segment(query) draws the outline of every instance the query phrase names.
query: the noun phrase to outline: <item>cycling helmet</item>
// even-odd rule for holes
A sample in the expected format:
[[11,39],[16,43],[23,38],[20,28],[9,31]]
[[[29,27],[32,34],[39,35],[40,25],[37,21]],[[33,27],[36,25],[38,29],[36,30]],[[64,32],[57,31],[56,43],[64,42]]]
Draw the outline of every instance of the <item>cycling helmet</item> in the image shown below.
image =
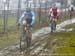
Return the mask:
[[26,12],[31,12],[31,10],[32,9],[28,8],[27,7]]
[[55,6],[56,8],[56,4],[52,4],[53,9]]
[[52,7],[53,9],[57,9],[57,8],[56,4],[53,4]]

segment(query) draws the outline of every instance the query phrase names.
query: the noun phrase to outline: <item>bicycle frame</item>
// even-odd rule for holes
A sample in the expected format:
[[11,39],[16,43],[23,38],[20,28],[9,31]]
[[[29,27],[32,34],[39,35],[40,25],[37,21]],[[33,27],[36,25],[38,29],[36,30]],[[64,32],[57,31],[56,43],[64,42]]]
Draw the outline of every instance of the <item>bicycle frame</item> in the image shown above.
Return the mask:
[[30,47],[31,43],[31,31],[30,33],[31,30],[28,24],[25,28],[26,34],[25,32],[26,36],[27,48]]
[[[20,38],[20,50],[21,50],[24,49],[23,50],[27,49],[29,46],[30,48],[31,42],[31,38],[30,33],[31,35],[30,30],[30,28],[28,24],[24,24],[26,25],[22,25],[22,34],[21,32],[22,36]],[[23,37],[24,46],[23,44],[24,48],[25,49],[22,48],[22,39]],[[27,48],[25,48],[25,47],[26,47]]]

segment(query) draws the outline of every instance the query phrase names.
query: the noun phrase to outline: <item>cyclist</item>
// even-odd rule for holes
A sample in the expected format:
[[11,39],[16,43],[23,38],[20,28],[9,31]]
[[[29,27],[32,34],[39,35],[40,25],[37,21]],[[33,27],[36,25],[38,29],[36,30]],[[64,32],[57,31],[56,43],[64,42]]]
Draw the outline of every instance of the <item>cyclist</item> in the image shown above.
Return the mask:
[[[18,21],[18,26],[22,25],[27,23],[29,25],[30,29],[29,31],[30,37],[32,36],[32,28],[34,27],[35,21],[35,15],[34,11],[33,11],[29,8],[26,9],[26,10],[21,16]],[[32,38],[30,38],[30,39],[31,39]]]
[[49,15],[50,21],[52,18],[55,22],[55,29],[56,31],[56,26],[58,19],[60,15],[60,10],[55,4],[50,8],[49,13],[50,17]]
[[73,5],[70,5],[69,9],[69,13],[70,19],[71,19],[74,13],[74,9]]

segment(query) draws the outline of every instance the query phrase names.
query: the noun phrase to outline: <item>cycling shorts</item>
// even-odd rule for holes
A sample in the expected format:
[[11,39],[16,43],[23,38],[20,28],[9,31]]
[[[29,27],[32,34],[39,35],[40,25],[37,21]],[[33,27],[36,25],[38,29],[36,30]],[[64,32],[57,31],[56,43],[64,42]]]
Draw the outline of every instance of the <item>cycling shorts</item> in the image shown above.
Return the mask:
[[27,24],[31,25],[30,24],[32,23],[32,19],[26,19]]

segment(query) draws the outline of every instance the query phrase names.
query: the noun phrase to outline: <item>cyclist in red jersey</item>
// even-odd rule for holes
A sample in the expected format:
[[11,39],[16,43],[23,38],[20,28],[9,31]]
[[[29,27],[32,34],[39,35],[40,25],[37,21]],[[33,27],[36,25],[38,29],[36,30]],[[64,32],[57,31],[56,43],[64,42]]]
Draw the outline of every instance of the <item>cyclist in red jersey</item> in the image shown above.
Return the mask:
[[53,6],[55,7],[50,8],[49,13],[50,16],[55,18],[56,23],[58,18],[59,18],[60,14],[60,10],[57,6]]
[[55,23],[55,29],[56,31],[56,26],[58,19],[60,15],[60,9],[56,6],[55,5],[51,7],[49,11],[49,13],[50,17],[49,15],[50,21],[53,20]]

